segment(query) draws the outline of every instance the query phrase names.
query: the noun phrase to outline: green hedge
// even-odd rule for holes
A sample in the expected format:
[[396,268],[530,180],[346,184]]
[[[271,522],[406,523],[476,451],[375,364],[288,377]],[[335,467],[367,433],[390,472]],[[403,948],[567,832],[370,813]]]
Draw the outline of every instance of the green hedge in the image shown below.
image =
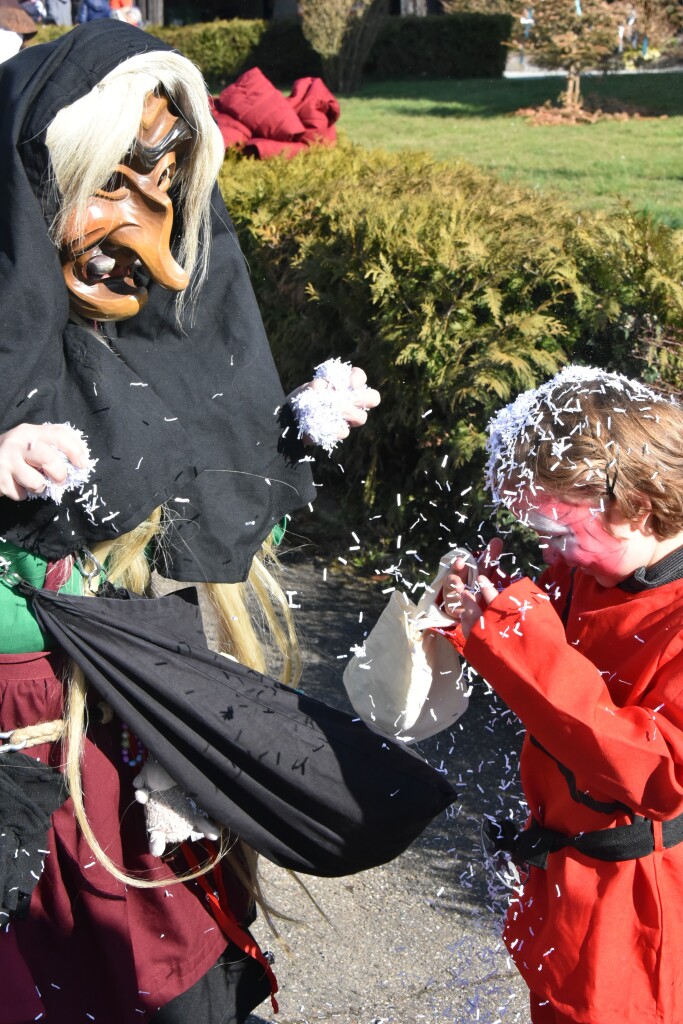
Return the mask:
[[44,25],[39,28],[37,33],[29,41],[27,45],[31,46],[39,43],[43,43],[52,41],[71,31],[71,27],[52,25]]
[[[364,77],[375,79],[422,77],[501,77],[508,53],[504,43],[510,36],[512,21],[508,16],[490,16],[474,14],[446,16],[387,18],[366,65]],[[257,66],[274,82],[287,85],[298,77],[321,74],[321,62],[304,38],[297,21],[230,20],[172,28],[154,29],[154,34],[170,43],[198,65],[213,88],[219,88],[249,68]]]
[[251,53],[258,47],[265,30],[265,22],[258,20],[227,20],[208,23],[200,23],[177,27],[155,27],[150,30],[152,34],[166,42],[181,52],[198,66],[211,86],[222,86],[225,82],[236,78],[246,67]]
[[[416,77],[501,77],[508,52],[503,44],[510,34],[512,20],[505,16],[460,14],[419,18],[387,18],[366,66],[366,76],[374,79]],[[232,19],[173,27],[153,27],[149,31],[179,50],[199,67],[213,90],[218,90],[251,67],[258,66],[271,81],[288,86],[298,77],[321,74],[321,61],[304,38],[298,21],[282,20],[265,21]],[[44,42],[68,31],[49,26],[40,29],[33,42]]]
[[[149,28],[150,33],[180,51],[199,67],[212,90],[218,91],[251,67],[258,66],[271,81],[289,86],[298,77],[321,75],[320,60],[303,37],[299,23],[284,19],[273,21],[234,19],[169,27],[154,26]],[[55,26],[42,26],[29,45],[50,41],[71,29]]]
[[495,78],[502,77],[509,51],[504,44],[511,38],[512,18],[507,15],[484,15],[473,13],[462,14],[443,16],[388,18],[364,68],[364,77],[378,80],[410,78],[414,77]]
[[634,356],[633,324],[649,322],[672,328],[683,325],[683,237],[624,208],[621,213],[577,215],[555,199],[505,183],[464,163],[439,164],[423,154],[368,152],[343,143],[334,149],[316,149],[292,160],[253,161],[230,156],[225,162],[220,184],[237,227],[278,364],[288,388],[308,379],[314,366],[334,354],[362,365],[383,395],[382,406],[332,460],[321,460],[320,508],[337,509],[348,531],[381,514],[364,528],[364,538],[392,547],[396,538],[436,551],[449,541],[472,539],[472,517],[482,518],[481,468],[485,425],[492,411],[524,388],[535,385],[570,357],[632,372],[643,369]]
[[199,67],[211,88],[219,89],[251,67],[258,66],[271,81],[288,84],[297,78],[321,73],[320,61],[303,37],[299,24],[288,20],[267,21],[234,19],[174,27],[151,29],[154,35],[164,40],[184,54]]

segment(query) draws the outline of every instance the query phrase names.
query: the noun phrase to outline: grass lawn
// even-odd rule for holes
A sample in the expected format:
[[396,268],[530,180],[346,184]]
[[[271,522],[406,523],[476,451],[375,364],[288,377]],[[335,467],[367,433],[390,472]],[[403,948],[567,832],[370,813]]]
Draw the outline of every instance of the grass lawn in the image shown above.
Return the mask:
[[587,78],[583,90],[619,98],[668,116],[657,120],[606,121],[594,125],[535,127],[511,113],[517,109],[555,99],[565,84],[562,78],[483,80],[423,80],[365,84],[355,96],[341,100],[342,114],[339,128],[354,142],[370,147],[427,150],[439,159],[462,158],[499,173],[504,178],[520,180],[540,189],[564,192],[577,207],[608,207],[615,197],[626,197],[638,210],[646,210],[672,226],[683,228],[683,74],[669,73]]

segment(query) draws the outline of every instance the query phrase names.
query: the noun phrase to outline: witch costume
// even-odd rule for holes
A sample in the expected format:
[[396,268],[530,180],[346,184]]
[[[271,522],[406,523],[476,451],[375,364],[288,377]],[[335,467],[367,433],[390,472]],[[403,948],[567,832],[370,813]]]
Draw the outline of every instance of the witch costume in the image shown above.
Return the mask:
[[[49,233],[60,210],[45,135],[58,113],[102,85],[103,80],[128,59],[169,49],[163,43],[118,21],[79,26],[60,40],[24,51],[1,68],[0,168],[9,193],[1,206],[0,355],[6,400],[0,412],[0,435],[23,423],[73,423],[86,436],[96,465],[85,492],[67,491],[60,502],[1,499],[0,662],[0,921],[0,1024],[151,1021],[237,1024],[277,986],[268,962],[249,934],[250,895],[224,861],[208,875],[176,885],[177,876],[207,860],[211,844],[187,844],[167,858],[152,857],[132,783],[146,754],[139,735],[169,771],[180,766],[188,791],[277,863],[331,875],[362,869],[398,853],[455,794],[418,758],[325,707],[208,651],[192,591],[149,602],[122,591],[84,598],[71,554],[132,531],[161,505],[166,517],[163,548],[146,552],[157,571],[176,580],[229,583],[246,579],[255,552],[281,518],[314,498],[311,477],[290,434],[282,393],[235,234],[216,187],[212,193],[209,268],[196,300],[180,316],[163,275],[175,273],[173,261],[141,283],[127,268],[112,282],[113,301],[142,289],[147,300],[136,313],[93,325],[74,315],[65,260]],[[184,140],[182,116],[160,93],[153,95],[148,136],[125,160],[104,199],[122,196],[138,207],[107,227],[108,252],[74,256],[76,287],[89,287],[117,262],[111,255],[114,238],[127,239],[136,216],[154,216],[172,231],[165,248],[174,250],[185,213],[181,200],[159,197],[165,172],[150,187],[155,200],[147,202],[148,178]],[[62,780],[64,702],[68,655],[83,669],[90,687],[81,774],[84,812],[98,843],[125,873],[163,884],[139,889],[113,876],[91,851]],[[257,751],[257,715],[271,727]],[[41,785],[21,784],[29,771]]]
[[[233,581],[245,578],[254,552],[279,519],[314,496],[308,468],[284,453],[276,410],[284,401],[241,254],[217,188],[213,196],[210,270],[199,301],[179,324],[170,292],[150,282],[146,308],[132,320],[106,324],[107,345],[85,324],[73,322],[57,249],[47,232],[55,214],[44,133],[58,110],[85,95],[110,71],[137,53],[166,49],[163,43],[125,25],[104,21],[77,29],[56,42],[26,50],[2,67],[3,108],[0,123],[0,161],[8,192],[0,212],[3,407],[0,411],[0,433],[23,421],[79,424],[98,463],[89,487],[102,501],[84,503],[74,491],[60,502],[0,500],[1,555],[34,584],[45,585],[46,565],[81,547],[127,532],[165,501],[171,510],[161,571],[178,579]],[[217,1000],[226,1019],[239,1019],[271,990],[263,965],[227,941],[197,884],[148,889],[129,888],[112,877],[92,856],[63,791],[37,875],[42,874],[25,917],[17,917],[0,937],[1,1021],[5,1024],[41,1019],[59,1022],[91,1019],[103,1024],[148,1019],[179,996],[202,999],[201,1019],[211,1020],[207,1007]],[[137,748],[116,718],[103,723],[91,712],[82,770],[85,807],[92,828],[112,859],[128,871],[157,879],[173,876],[173,867],[148,854],[143,817],[132,800]],[[5,732],[62,719],[64,657],[38,629],[20,596],[5,586],[1,587],[3,636],[0,658],[0,725]],[[248,894],[224,871],[221,876],[236,925],[247,917]],[[62,756],[60,743],[44,741],[26,751],[36,762],[57,768]],[[230,962],[222,971],[208,971],[220,957]],[[200,995],[187,994],[205,976]],[[52,578],[47,587],[70,582]]]
[[174,513],[160,570],[176,580],[232,582],[246,578],[253,554],[281,517],[314,499],[309,467],[290,456],[276,412],[284,400],[242,255],[217,186],[213,195],[210,270],[199,300],[177,323],[173,294],[151,282],[146,306],[135,317],[106,325],[106,347],[84,326],[70,322],[69,299],[55,246],[47,233],[58,201],[49,185],[45,130],[59,110],[90,91],[113,68],[138,53],[168,49],[162,42],[127,25],[104,21],[77,28],[56,42],[27,49],[1,68],[3,105],[0,117],[0,177],[8,189],[0,210],[3,407],[0,411],[0,433],[23,421],[76,424],[86,436],[98,465],[92,481],[106,505],[91,514],[75,493],[65,497],[59,509],[48,503],[13,502],[0,497],[0,536],[48,559],[59,559],[78,547],[117,536],[138,525],[150,511],[167,501]]

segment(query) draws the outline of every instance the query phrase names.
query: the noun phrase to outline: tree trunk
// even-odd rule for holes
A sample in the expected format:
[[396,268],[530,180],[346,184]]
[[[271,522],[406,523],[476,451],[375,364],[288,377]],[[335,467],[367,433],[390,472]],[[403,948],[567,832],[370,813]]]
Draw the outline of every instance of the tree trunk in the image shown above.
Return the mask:
[[138,4],[145,24],[158,25],[163,25],[164,21],[164,0],[138,0]]
[[566,88],[561,96],[562,104],[566,109],[571,110],[579,109],[582,105],[580,73],[579,69],[575,67],[571,67],[568,71]]

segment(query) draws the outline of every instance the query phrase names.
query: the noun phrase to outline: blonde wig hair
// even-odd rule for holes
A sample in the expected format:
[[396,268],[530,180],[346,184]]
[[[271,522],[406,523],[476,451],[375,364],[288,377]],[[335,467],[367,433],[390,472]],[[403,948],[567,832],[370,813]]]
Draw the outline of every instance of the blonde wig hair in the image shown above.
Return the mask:
[[[195,141],[186,159],[181,162],[174,180],[178,205],[183,211],[181,234],[176,259],[191,278],[190,299],[195,296],[206,275],[210,248],[210,197],[224,154],[224,145],[219,130],[210,113],[207,89],[199,70],[184,57],[171,51],[154,51],[135,56],[123,62],[106,76],[87,94],[59,111],[47,129],[46,144],[50,155],[51,171],[59,196],[59,211],[51,229],[53,240],[59,245],[68,224],[77,227],[83,222],[89,197],[104,186],[136,141],[147,96],[162,89],[194,131]],[[178,300],[182,307],[183,296],[181,292]]]
[[603,510],[615,509],[628,520],[636,519],[644,510],[651,509],[651,525],[658,538],[668,538],[683,530],[683,409],[675,400],[623,375],[572,365],[539,388],[525,393],[495,416],[489,427],[488,483],[495,500],[509,507],[519,500],[533,508],[538,491],[578,502],[589,501]]
[[[258,671],[267,671],[263,639],[268,632],[280,654],[283,682],[297,683],[301,662],[289,604],[270,567],[277,564],[270,542],[266,541],[254,561],[246,584],[206,584],[202,586],[217,618],[219,649]],[[81,778],[81,764],[87,717],[87,686],[81,671],[73,666],[67,686],[65,772],[78,823],[96,858],[114,877],[128,885],[140,888],[167,886],[175,880],[157,880],[130,875],[108,857],[93,832],[85,810]],[[158,508],[149,519],[129,534],[95,548],[93,555],[98,564],[106,564],[108,580],[141,594],[150,594],[152,580],[146,548],[161,533],[162,511]],[[222,837],[218,859],[227,856],[231,867],[252,897],[256,899],[270,922],[273,910],[262,897],[256,870],[257,854],[245,844],[230,838],[226,831]],[[210,861],[198,870],[179,877],[174,881],[181,882],[211,870],[216,861]]]

